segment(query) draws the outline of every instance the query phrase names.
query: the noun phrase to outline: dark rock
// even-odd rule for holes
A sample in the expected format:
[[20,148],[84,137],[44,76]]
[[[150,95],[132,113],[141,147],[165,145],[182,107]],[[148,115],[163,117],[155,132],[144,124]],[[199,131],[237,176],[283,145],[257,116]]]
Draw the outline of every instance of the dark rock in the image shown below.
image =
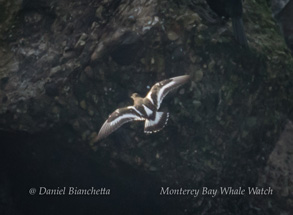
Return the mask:
[[277,16],[286,6],[290,0],[271,0],[270,3],[271,1],[271,5],[272,11],[274,16]]
[[274,190],[275,194],[282,197],[292,198],[291,194],[293,193],[293,160],[292,156],[293,150],[293,124],[290,120],[286,125],[284,130],[281,134],[279,139],[275,147],[269,157],[265,171],[264,175],[261,174],[260,183],[271,186]]
[[[1,39],[8,39],[14,37],[14,31],[13,27],[16,22],[17,18],[16,19],[17,15],[21,9],[22,5],[22,1],[20,0],[12,1],[6,0],[4,0],[0,2],[0,24],[1,22],[0,31],[1,31],[0,35]],[[6,32],[6,34],[3,34],[3,32]]]
[[56,83],[52,82],[49,82],[45,84],[44,87],[47,95],[53,97],[57,96],[59,95],[59,91]]
[[[244,50],[232,42],[231,24],[211,22],[209,17],[216,17],[204,0],[184,1],[168,1],[148,0],[136,1],[94,0],[74,1],[64,0],[42,1],[25,1],[31,3],[21,9],[16,1],[2,1],[5,8],[5,21],[0,29],[0,171],[9,182],[2,181],[9,189],[3,192],[7,198],[14,198],[8,203],[24,214],[90,214],[101,213],[110,208],[112,214],[234,214],[268,214],[271,209],[267,202],[272,202],[274,210],[290,208],[290,204],[282,205],[282,199],[292,197],[279,195],[265,198],[258,209],[259,199],[248,196],[219,196],[212,198],[205,196],[171,196],[171,201],[164,201],[165,197],[158,194],[161,186],[193,188],[230,186],[235,187],[257,186],[267,166],[278,167],[278,171],[269,168],[268,175],[275,172],[285,181],[290,168],[283,160],[285,156],[291,162],[287,152],[280,150],[284,156],[275,155],[270,157],[286,119],[292,117],[292,86],[293,62],[292,57],[284,44],[265,1],[245,1],[243,13],[247,28],[247,35],[250,40],[251,50]],[[165,98],[162,107],[170,112],[170,119],[165,129],[153,135],[144,135],[142,126],[139,122],[124,126],[96,145],[90,144],[108,115],[117,108],[132,105],[130,96],[134,91],[144,96],[152,85],[159,80],[190,73],[191,81],[171,96]],[[39,196],[28,196],[28,190],[34,186],[72,186],[111,186],[113,193],[109,198],[63,196],[43,198]],[[277,192],[291,191],[291,184],[276,185]],[[2,206],[2,193],[0,193],[0,211]],[[49,198],[55,204],[48,204]],[[24,17],[30,18],[26,24]]]
[[6,95],[3,95],[2,98],[2,102],[5,103],[7,102],[8,98]]
[[272,7],[273,13],[279,24],[282,32],[285,38],[285,40],[289,48],[293,51],[293,29],[292,25],[293,15],[292,13],[293,9],[293,1],[283,0],[285,1],[273,1],[272,3]]
[[286,199],[283,205],[283,211],[293,211],[293,204],[292,206],[293,199],[292,192],[293,194],[293,156],[292,158],[293,150],[293,124],[290,120],[286,125],[285,128],[281,134],[279,139],[270,155],[268,159],[267,164],[264,170],[260,175],[259,181],[259,185],[263,187],[271,187],[273,190],[275,196],[278,196],[279,199],[285,198]]
[[2,79],[1,77],[0,84],[0,89],[4,90],[2,89],[4,89],[6,84],[8,83],[9,79],[9,77],[3,77]]
[[115,61],[119,64],[124,65],[128,65],[135,61],[135,60],[140,58],[143,52],[143,44],[141,40],[139,35],[135,32],[127,32],[120,37],[116,43],[117,43],[114,47],[112,52],[110,54],[114,61]]
[[178,46],[173,50],[171,59],[175,61],[180,61],[184,60],[186,56],[186,51],[185,53],[184,47],[180,46]]

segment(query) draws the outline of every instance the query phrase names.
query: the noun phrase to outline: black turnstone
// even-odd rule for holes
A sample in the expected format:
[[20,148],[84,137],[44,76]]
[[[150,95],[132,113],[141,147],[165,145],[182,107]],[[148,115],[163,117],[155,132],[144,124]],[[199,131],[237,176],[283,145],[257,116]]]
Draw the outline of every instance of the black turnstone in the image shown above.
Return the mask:
[[134,100],[134,105],[118,109],[113,112],[102,126],[98,134],[94,140],[96,142],[106,137],[124,124],[131,121],[145,121],[144,132],[149,133],[157,132],[164,128],[168,121],[169,113],[165,111],[159,111],[160,106],[165,96],[171,91],[186,83],[189,79],[189,75],[185,75],[176,77],[164,80],[155,84],[144,98],[140,97],[137,93],[132,94],[131,98]]

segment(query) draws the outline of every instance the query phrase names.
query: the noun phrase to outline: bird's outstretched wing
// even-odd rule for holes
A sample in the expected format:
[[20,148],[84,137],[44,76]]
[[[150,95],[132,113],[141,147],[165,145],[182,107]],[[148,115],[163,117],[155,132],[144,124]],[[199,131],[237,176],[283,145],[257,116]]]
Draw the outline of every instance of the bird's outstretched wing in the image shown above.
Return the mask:
[[161,112],[157,111],[156,110],[154,119],[146,119],[145,121],[145,125],[144,132],[149,134],[151,133],[155,133],[163,129],[166,125],[169,117],[169,113],[167,112]]
[[116,130],[124,124],[131,121],[138,120],[145,120],[145,118],[141,117],[140,113],[132,106],[128,106],[128,107],[118,109],[113,112],[105,122],[102,126],[98,134],[94,140],[94,142],[96,142],[106,137]]
[[146,97],[153,104],[157,107],[157,111],[159,109],[162,102],[164,98],[170,91],[174,90],[180,86],[186,83],[189,79],[189,75],[182,75],[184,76],[179,76],[164,80],[153,85],[151,89],[148,93]]

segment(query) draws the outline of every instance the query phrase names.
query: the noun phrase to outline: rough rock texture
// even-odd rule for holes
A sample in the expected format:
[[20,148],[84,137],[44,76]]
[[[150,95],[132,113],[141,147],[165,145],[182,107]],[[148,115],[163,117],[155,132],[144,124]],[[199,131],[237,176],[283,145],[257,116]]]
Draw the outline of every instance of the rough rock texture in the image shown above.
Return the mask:
[[[275,14],[275,18],[276,18],[280,26],[282,32],[285,38],[285,40],[292,52],[293,50],[293,29],[292,25],[293,15],[292,13],[293,9],[293,1],[286,1],[282,4],[278,6],[280,7],[278,13]],[[274,5],[272,5],[272,9],[274,13]],[[278,8],[277,6],[275,9]]]
[[[113,192],[124,186],[112,199],[120,210],[125,210],[131,214],[155,214],[143,208],[131,210],[131,203],[134,198],[139,207],[148,199],[153,199],[147,206],[154,205],[157,215],[165,212],[177,214],[193,213],[202,214],[263,214],[269,210],[269,202],[273,201],[276,209],[287,210],[286,206],[280,205],[274,196],[257,199],[264,208],[257,208],[255,198],[250,196],[184,197],[168,199],[161,202],[157,194],[161,186],[193,188],[229,186],[236,187],[257,186],[259,174],[265,167],[287,119],[292,120],[293,62],[289,51],[284,43],[265,0],[247,0],[244,4],[244,22],[250,49],[243,49],[234,42],[230,21],[225,22],[214,14],[203,0],[185,1],[143,1],[111,0],[95,1],[91,0],[79,1],[62,0],[42,1],[27,0],[7,14],[10,23],[1,28],[0,71],[0,100],[1,158],[5,177],[4,182],[11,187],[21,188],[21,193],[14,189],[0,191],[8,197],[0,201],[0,209],[15,208],[23,214],[63,214],[72,200],[64,199],[56,205],[47,205],[44,201],[30,198],[24,202],[29,187],[46,185],[57,186],[75,184],[90,186],[94,183],[112,186]],[[152,84],[165,78],[190,73],[192,81],[164,101],[163,107],[168,107],[170,114],[169,123],[163,131],[152,135],[144,135],[142,123],[135,123],[126,125],[98,144],[92,146],[91,141],[109,114],[117,108],[131,104],[130,96],[134,91],[144,95]],[[83,208],[73,207],[72,213],[84,212],[90,214],[103,204],[94,200],[84,204]],[[132,193],[125,200],[128,206],[118,205],[125,192]],[[34,210],[30,207],[36,201],[40,201],[39,207]],[[14,179],[23,177],[22,184]],[[0,1],[8,8],[8,1]],[[14,199],[4,202],[14,195]]]
[[274,16],[278,15],[290,1],[291,0],[271,0],[270,3],[271,3],[272,11]]
[[286,125],[284,130],[281,134],[279,139],[274,149],[270,155],[267,162],[267,166],[265,167],[264,174],[262,174],[259,180],[259,184],[262,186],[271,186],[280,202],[285,205],[289,212],[293,210],[293,159],[292,155],[293,153],[293,124],[290,120]]
[[[0,30],[1,32],[5,31],[8,33],[8,37],[10,37],[9,32],[9,30],[12,30],[15,26],[14,24],[16,16],[21,8],[22,2],[21,0],[9,1],[5,0],[1,0],[0,3]],[[2,35],[1,33],[1,39],[3,39]]]

